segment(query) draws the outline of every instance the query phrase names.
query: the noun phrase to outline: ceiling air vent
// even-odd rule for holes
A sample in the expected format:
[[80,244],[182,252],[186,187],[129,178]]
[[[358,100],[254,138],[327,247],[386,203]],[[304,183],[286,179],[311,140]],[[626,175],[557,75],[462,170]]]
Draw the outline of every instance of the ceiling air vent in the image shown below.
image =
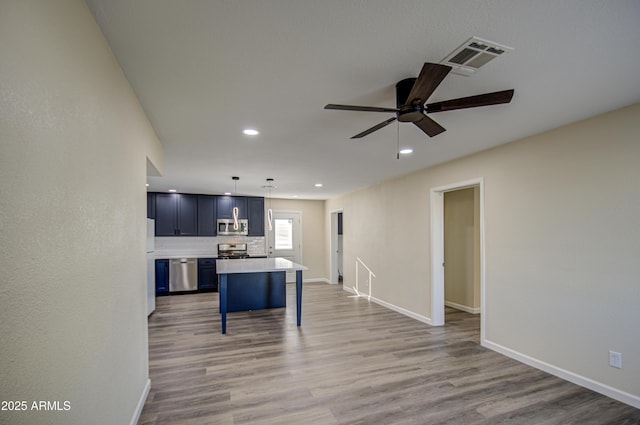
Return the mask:
[[474,74],[481,67],[489,62],[493,59],[514,50],[513,48],[489,41],[476,37],[472,37],[461,45],[444,59],[439,63],[453,67],[451,73],[467,76]]

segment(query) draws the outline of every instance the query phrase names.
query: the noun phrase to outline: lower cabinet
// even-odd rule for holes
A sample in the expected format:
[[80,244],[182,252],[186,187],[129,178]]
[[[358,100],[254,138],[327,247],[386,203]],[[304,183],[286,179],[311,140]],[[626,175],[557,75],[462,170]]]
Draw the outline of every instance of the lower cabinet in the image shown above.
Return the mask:
[[211,291],[218,291],[218,284],[216,270],[216,259],[212,258],[199,258],[198,261],[198,290]]
[[159,260],[155,260],[155,279],[156,295],[169,295],[169,259],[161,259]]
[[227,275],[227,312],[245,311],[286,307],[286,273],[283,271],[275,272],[249,273],[240,273]]

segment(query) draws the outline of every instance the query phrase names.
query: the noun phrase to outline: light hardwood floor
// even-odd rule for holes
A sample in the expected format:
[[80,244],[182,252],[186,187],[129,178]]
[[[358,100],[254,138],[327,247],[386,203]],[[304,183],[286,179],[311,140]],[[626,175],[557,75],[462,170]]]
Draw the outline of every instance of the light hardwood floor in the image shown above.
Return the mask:
[[153,384],[138,424],[253,424],[564,424],[640,424],[640,410],[636,409],[527,366],[479,346],[479,317],[447,308],[445,327],[431,327],[363,299],[353,298],[338,285],[304,284],[302,327],[295,326],[295,286],[287,285],[287,308],[228,314],[228,335],[220,334],[217,293],[186,295],[158,298],[156,310],[149,320],[150,377]]

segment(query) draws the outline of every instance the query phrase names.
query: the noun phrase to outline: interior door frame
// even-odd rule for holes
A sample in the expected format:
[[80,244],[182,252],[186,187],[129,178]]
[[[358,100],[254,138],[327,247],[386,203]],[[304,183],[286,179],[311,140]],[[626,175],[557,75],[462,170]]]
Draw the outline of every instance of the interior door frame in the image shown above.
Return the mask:
[[485,296],[485,233],[484,224],[485,220],[484,191],[484,178],[477,178],[433,188],[430,192],[431,234],[431,307],[432,325],[437,326],[445,325],[444,305],[445,301],[444,290],[444,193],[479,186],[479,205],[480,261],[481,332],[480,341],[484,346],[485,336],[485,319],[486,315]]
[[344,212],[342,208],[330,211],[330,280],[330,284],[339,284],[338,261],[338,213],[342,213]]

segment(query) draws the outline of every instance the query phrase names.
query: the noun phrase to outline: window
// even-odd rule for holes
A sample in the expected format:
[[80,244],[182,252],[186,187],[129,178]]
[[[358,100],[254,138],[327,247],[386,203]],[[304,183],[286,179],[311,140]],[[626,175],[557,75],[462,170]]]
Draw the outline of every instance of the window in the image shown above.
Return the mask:
[[293,249],[293,219],[274,219],[274,225],[275,247],[276,250],[289,250]]

